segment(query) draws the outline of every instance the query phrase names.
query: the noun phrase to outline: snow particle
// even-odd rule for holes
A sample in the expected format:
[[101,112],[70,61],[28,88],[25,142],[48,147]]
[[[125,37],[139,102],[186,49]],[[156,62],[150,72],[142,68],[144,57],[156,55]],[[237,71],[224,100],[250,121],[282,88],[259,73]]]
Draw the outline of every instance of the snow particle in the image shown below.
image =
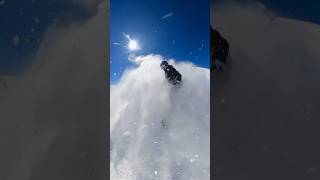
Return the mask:
[[12,42],[14,46],[18,46],[20,42],[20,38],[17,34],[13,39],[13,42]]
[[155,170],[154,173],[156,175],[159,173]]
[[39,18],[35,18],[35,23],[39,23],[40,22]]
[[0,6],[4,5],[6,2],[7,1],[4,0],[0,1]]
[[163,16],[162,17],[161,19],[163,20],[168,18],[174,15],[172,12],[169,13]]
[[315,173],[316,169],[317,168],[311,167],[313,168],[309,168],[306,172],[307,174],[311,174]]
[[127,137],[131,135],[132,134],[128,131],[127,131],[123,133],[124,134],[122,135]]

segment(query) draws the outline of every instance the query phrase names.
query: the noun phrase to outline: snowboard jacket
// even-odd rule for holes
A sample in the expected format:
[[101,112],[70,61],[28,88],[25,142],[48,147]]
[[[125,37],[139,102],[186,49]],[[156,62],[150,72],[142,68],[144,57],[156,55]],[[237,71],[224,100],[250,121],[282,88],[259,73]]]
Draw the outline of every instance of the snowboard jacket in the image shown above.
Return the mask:
[[180,83],[182,79],[181,76],[181,74],[171,65],[167,65],[166,68],[163,69],[165,72],[166,79],[171,83],[175,85],[176,84]]

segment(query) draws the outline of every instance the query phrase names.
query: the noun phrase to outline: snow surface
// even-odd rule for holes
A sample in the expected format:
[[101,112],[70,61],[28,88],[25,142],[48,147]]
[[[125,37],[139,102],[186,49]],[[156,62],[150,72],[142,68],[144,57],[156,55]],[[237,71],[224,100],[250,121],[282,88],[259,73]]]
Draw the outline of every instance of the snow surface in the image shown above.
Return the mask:
[[[158,55],[148,55],[134,58],[139,66],[126,71],[119,83],[111,87],[110,112],[110,131],[111,143],[110,162],[111,180],[146,180],[159,179],[190,180],[188,179],[204,180],[210,178],[210,118],[209,114],[210,106],[210,74],[208,69],[197,67],[190,63],[182,62],[177,63],[173,60],[168,61],[182,74],[183,83],[178,87],[171,86],[166,80],[163,72],[159,65],[163,58]],[[160,122],[164,120],[167,126],[163,127]]]

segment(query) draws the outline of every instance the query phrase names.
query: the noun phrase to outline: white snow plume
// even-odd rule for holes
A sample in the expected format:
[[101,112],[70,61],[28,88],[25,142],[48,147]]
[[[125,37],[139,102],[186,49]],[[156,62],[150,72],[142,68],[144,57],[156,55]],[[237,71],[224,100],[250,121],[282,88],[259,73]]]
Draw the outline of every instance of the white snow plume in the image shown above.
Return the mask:
[[210,159],[210,133],[209,110],[210,79],[209,70],[195,66],[190,63],[181,62],[177,63],[173,60],[168,61],[182,74],[182,79],[183,83],[178,88],[171,85],[166,81],[164,73],[159,65],[163,58],[158,55],[137,56],[136,62],[139,62],[139,66],[125,72],[120,82],[111,88],[110,121],[111,151],[111,159],[110,163],[111,169],[111,179],[114,180],[124,179],[129,180],[178,179],[189,180],[193,179],[202,180],[209,179]]

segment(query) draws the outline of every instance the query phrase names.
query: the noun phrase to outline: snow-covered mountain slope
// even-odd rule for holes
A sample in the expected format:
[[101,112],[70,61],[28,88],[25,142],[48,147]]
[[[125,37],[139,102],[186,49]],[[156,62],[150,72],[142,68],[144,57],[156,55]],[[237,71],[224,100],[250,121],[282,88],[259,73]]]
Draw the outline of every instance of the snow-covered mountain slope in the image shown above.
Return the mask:
[[[166,81],[164,73],[159,65],[163,57],[156,55],[148,55],[135,58],[135,61],[139,63],[138,67],[128,70],[123,76],[120,82],[111,88],[110,117],[111,155],[111,180],[142,180],[163,179],[204,180],[210,178],[210,118],[209,114],[210,97],[210,83],[209,70],[192,65],[188,63],[176,63],[172,60],[168,61],[182,74],[183,83],[178,87],[174,87]],[[167,124],[163,127],[161,123],[163,121]]]

